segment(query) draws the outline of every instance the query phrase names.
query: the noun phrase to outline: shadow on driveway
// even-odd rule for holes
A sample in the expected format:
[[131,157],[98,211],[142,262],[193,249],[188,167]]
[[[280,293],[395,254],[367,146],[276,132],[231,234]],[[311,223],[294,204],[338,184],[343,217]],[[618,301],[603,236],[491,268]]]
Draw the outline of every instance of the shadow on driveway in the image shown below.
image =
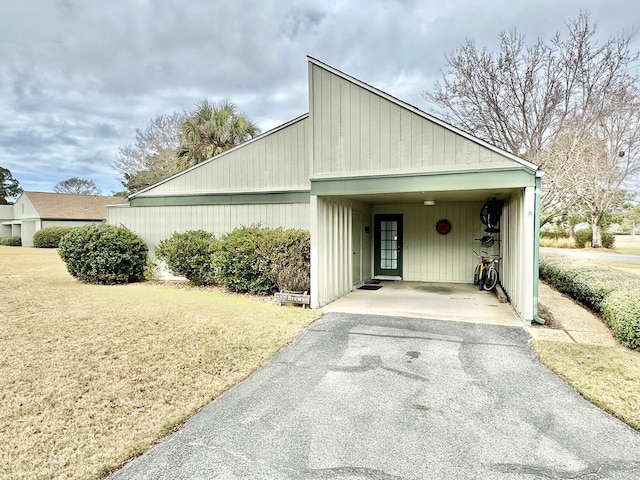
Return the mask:
[[527,345],[529,335],[520,327],[363,315],[328,313],[309,327],[298,339],[247,380],[223,395],[188,421],[184,428],[113,475],[112,479],[388,479],[523,479],[545,478],[636,479],[640,470],[640,434],[582,399],[576,392],[541,364]]

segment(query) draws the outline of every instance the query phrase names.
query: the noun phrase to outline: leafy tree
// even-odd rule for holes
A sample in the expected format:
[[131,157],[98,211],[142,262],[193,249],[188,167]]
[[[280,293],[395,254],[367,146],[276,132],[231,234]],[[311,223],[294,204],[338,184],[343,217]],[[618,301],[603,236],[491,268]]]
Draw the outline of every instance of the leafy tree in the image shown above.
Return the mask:
[[88,180],[77,177],[73,177],[66,180],[60,181],[54,186],[53,191],[57,193],[89,195],[101,195],[102,192],[92,180]]
[[547,220],[564,213],[586,215],[592,223],[594,246],[599,246],[599,232],[601,218],[619,203],[621,186],[638,172],[640,160],[638,145],[640,138],[640,75],[630,69],[640,57],[639,53],[631,48],[636,33],[621,34],[601,42],[596,39],[596,26],[591,22],[586,12],[567,24],[568,34],[565,39],[558,32],[548,43],[540,39],[528,44],[524,36],[515,31],[499,34],[500,48],[496,54],[479,48],[469,40],[447,57],[448,70],[432,92],[424,92],[425,97],[444,109],[447,119],[483,139],[541,166],[547,173],[543,179],[544,185],[543,210],[549,213]]
[[258,126],[251,121],[246,115],[238,109],[236,105],[228,101],[217,103],[211,103],[204,99],[190,115],[182,125],[181,137],[182,145],[178,152],[179,163],[182,168],[187,168],[202,162],[260,134]]
[[638,229],[640,226],[640,203],[628,209],[628,210],[623,217],[622,226],[623,230],[627,232],[632,234],[636,234]]
[[118,157],[114,162],[114,166],[122,175],[124,179],[121,183],[126,189],[128,193],[134,193],[158,182],[180,171],[177,160],[177,152],[181,144],[181,128],[187,116],[183,113],[174,113],[167,115],[160,115],[150,121],[145,131],[136,130],[136,140],[133,145],[129,144],[119,149]]
[[16,197],[22,193],[23,189],[19,185],[18,180],[14,178],[9,170],[0,166],[0,205],[9,205],[11,204],[10,200]]

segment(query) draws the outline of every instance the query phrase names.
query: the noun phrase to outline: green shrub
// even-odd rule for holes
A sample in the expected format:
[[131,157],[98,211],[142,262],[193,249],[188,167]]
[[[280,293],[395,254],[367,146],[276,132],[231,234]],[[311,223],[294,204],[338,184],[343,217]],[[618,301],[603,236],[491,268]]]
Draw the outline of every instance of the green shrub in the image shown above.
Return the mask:
[[214,255],[214,263],[219,283],[223,285],[230,290],[238,292],[248,292],[254,294],[267,294],[274,290],[274,283],[270,277],[270,266],[268,257],[265,257],[265,247],[269,242],[270,230],[254,225],[254,226],[237,228],[221,237],[218,249]]
[[605,321],[611,328],[615,335],[622,344],[634,349],[640,348],[640,289],[612,292],[604,301],[602,305],[602,314]]
[[143,278],[146,280],[150,280],[159,278],[161,270],[156,260],[148,256],[143,273]]
[[564,238],[568,238],[568,234],[566,230],[561,226],[556,225],[553,230],[540,230],[540,238],[548,238],[555,239]]
[[308,231],[297,229],[290,229],[288,230],[277,230],[275,237],[277,244],[272,247],[271,260],[272,264],[271,277],[279,290],[298,291],[304,292],[310,290],[310,235]]
[[217,242],[213,234],[202,230],[195,230],[182,233],[176,232],[169,238],[162,241],[155,249],[155,254],[158,259],[164,261],[172,272],[176,275],[185,276],[193,285],[207,285],[216,283],[215,270],[213,264],[213,256],[217,248]]
[[556,289],[566,294],[602,315],[605,320],[622,343],[637,349],[640,345],[640,276],[627,273],[617,269],[597,265],[584,261],[560,255],[547,254],[540,257],[540,278],[551,284]]
[[[593,233],[591,228],[585,228],[587,229],[582,229],[575,232],[575,239],[577,248],[585,248],[588,242],[590,244],[592,243]],[[607,232],[601,232],[602,247],[610,249],[614,247],[615,241],[615,235],[611,233]]]
[[270,294],[279,289],[298,290],[302,291],[309,290],[310,241],[308,231],[301,230],[276,228],[277,229],[262,228],[258,225],[238,228],[220,238],[219,248],[213,257],[218,281],[227,288],[233,291],[257,294]]
[[55,226],[53,227],[47,227],[40,230],[35,233],[33,239],[34,247],[41,248],[58,248],[60,239],[74,228],[78,227],[71,227]]
[[4,237],[0,238],[0,245],[7,246],[21,246],[21,237],[19,236],[11,236],[7,237]]
[[75,228],[60,239],[59,246],[59,254],[65,263],[70,274],[84,282],[103,284],[116,284],[134,282],[144,279],[144,274],[147,263],[148,248],[142,239],[126,228],[102,224],[104,225],[91,225]]
[[592,239],[592,230],[589,228],[583,229],[575,231],[575,240],[577,248],[586,248],[587,243],[591,243]]

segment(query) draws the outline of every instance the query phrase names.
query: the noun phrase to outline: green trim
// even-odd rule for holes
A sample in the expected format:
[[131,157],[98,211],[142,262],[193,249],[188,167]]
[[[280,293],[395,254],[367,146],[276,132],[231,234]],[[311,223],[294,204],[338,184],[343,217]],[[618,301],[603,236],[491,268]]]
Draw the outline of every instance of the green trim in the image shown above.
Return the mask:
[[132,198],[129,204],[133,207],[148,206],[183,206],[206,205],[231,205],[254,204],[275,204],[298,203],[310,203],[310,193],[307,191],[292,191],[290,192],[252,193],[216,194],[171,196],[141,197]]
[[368,177],[337,179],[311,179],[311,194],[316,195],[336,195],[390,193],[430,191],[475,190],[498,188],[519,188],[535,185],[535,174],[525,169],[501,170],[418,175]]
[[536,323],[543,324],[545,323],[544,319],[540,318],[538,314],[539,298],[539,280],[540,234],[541,202],[541,177],[537,176],[536,179],[536,185],[534,194],[535,198],[534,227],[534,257],[533,280],[533,318]]

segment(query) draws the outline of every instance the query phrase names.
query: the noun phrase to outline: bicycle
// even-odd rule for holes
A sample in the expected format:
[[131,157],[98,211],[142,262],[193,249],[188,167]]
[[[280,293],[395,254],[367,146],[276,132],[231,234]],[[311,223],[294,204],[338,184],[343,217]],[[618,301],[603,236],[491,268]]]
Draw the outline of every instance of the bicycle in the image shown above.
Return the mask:
[[499,263],[499,259],[496,255],[495,257],[489,260],[482,273],[483,277],[481,286],[485,290],[490,291],[494,290],[498,283],[499,279],[499,274],[497,268],[497,264]]
[[474,285],[480,285],[480,289],[482,289],[482,283],[484,270],[486,266],[489,262],[489,256],[487,252],[483,251],[481,253],[485,255],[478,254],[474,249],[473,253],[478,257],[479,261],[474,270],[473,281]]

